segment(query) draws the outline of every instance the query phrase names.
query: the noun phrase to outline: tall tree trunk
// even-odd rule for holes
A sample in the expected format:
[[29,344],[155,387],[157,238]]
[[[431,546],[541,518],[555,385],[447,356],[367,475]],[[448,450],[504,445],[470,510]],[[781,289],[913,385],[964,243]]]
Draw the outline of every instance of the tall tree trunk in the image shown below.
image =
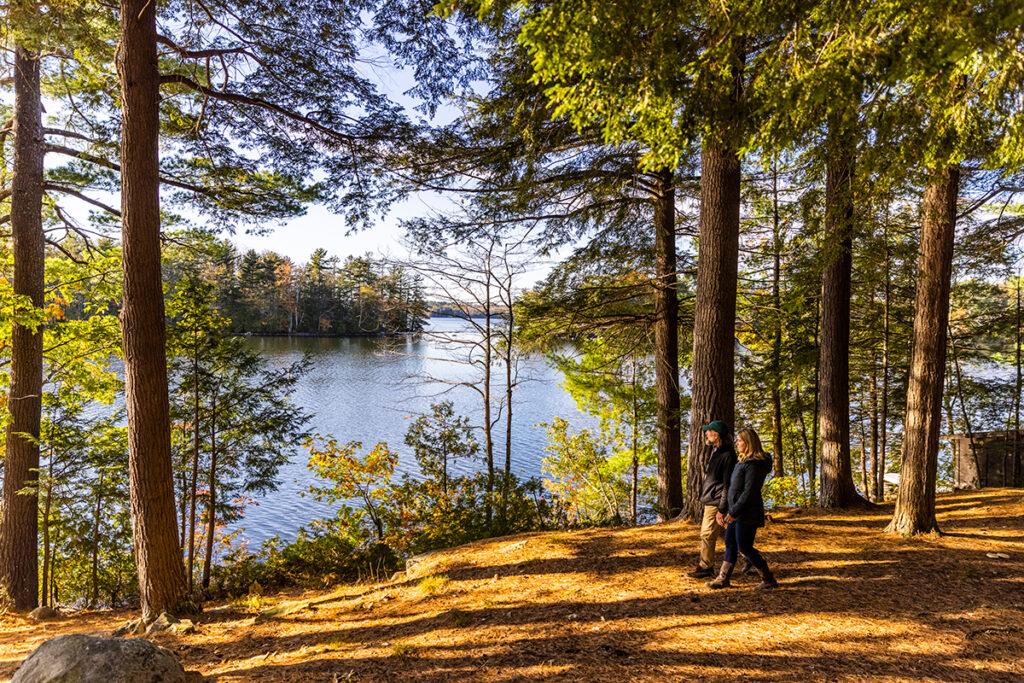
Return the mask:
[[51,545],[51,554],[49,574],[49,585],[42,586],[42,590],[49,595],[48,604],[52,606],[57,605],[58,595],[58,583],[56,578],[57,562],[57,552],[59,536],[59,526],[53,530],[53,537]]
[[988,485],[987,476],[987,461],[983,479],[983,473],[976,446],[972,424],[966,405],[963,389],[963,378],[958,356],[956,340],[952,330],[947,328],[950,349],[952,353],[952,358],[956,387],[955,391],[956,399],[960,405],[965,432],[968,438],[971,458],[974,466],[974,470],[977,475],[977,487],[981,488]]
[[663,169],[654,174],[656,179],[654,225],[655,232],[654,355],[657,410],[658,507],[667,518],[673,517],[681,510],[683,503],[678,365],[678,311],[675,228],[675,197],[672,170]]
[[92,596],[91,603],[94,608],[98,606],[99,598],[99,579],[98,575],[99,559],[100,532],[102,505],[102,488],[103,484],[102,471],[100,471],[97,485],[96,504],[94,508],[92,549],[91,581],[92,583]]
[[866,496],[873,502],[879,502],[877,487],[879,463],[879,424],[878,401],[877,370],[877,359],[872,357],[872,374],[870,382],[870,408],[871,412],[870,419],[871,441],[870,462],[871,466],[870,481],[865,484]]
[[866,500],[870,496],[869,489],[867,465],[867,431],[862,417],[858,420],[858,424],[860,431],[860,466],[861,482],[863,490],[863,496]]
[[852,260],[851,251],[853,211],[852,181],[853,169],[853,150],[848,131],[836,116],[830,119],[827,146],[825,216],[825,250],[828,262],[823,275],[821,309],[820,377],[821,475],[819,501],[823,508],[842,508],[861,501],[853,481],[850,450],[849,373],[850,301]]
[[[181,493],[179,503],[180,541],[178,546],[184,548],[186,543],[187,529],[188,476],[187,478],[188,452],[187,448],[183,447],[181,455],[180,474],[179,480]],[[183,422],[182,421],[181,431],[183,444],[187,444],[187,433]]]
[[182,552],[178,543],[171,459],[164,303],[161,278],[159,183],[159,79],[156,45],[155,3],[150,0],[120,0],[121,32],[116,61],[122,96],[122,232],[124,294],[121,314],[128,425],[130,494],[134,547],[144,619],[165,611],[176,612],[184,607],[185,581]]
[[508,513],[508,505],[511,482],[511,468],[513,401],[513,392],[514,388],[513,379],[513,337],[514,325],[513,298],[511,274],[509,275],[506,306],[507,306],[508,324],[505,342],[504,358],[506,373],[506,401],[507,407],[505,445],[505,460],[502,499],[503,530],[507,529]]
[[957,198],[960,175],[958,166],[931,171],[924,195],[922,228],[919,252],[911,367],[908,387],[902,464],[894,514],[888,528],[889,532],[907,535],[938,531],[935,509],[935,494],[941,415],[949,305],[949,298]]
[[487,501],[485,511],[485,518],[489,529],[493,518],[494,466],[493,426],[491,416],[491,390],[493,345],[491,315],[491,290],[493,241],[487,252],[484,295],[485,331],[483,343],[484,347],[484,361],[483,394],[485,451],[487,470]]
[[189,487],[189,534],[187,542],[188,551],[187,556],[186,577],[188,589],[191,593],[194,585],[194,563],[196,532],[196,515],[198,478],[200,447],[200,403],[199,380],[199,350],[198,331],[194,332],[193,363],[193,449],[191,475]]
[[1016,280],[1016,376],[1014,402],[1014,420],[1013,453],[1011,485],[1017,487],[1020,474],[1020,410],[1021,404],[1022,378],[1022,316],[1021,293],[1021,278],[1019,274]]
[[47,588],[49,584],[50,556],[51,545],[50,540],[50,523],[52,507],[53,485],[53,465],[54,455],[51,448],[48,469],[48,477],[46,487],[46,497],[44,506],[42,523],[43,533],[43,564],[41,581],[42,593],[40,602],[44,606],[49,605]]
[[781,238],[781,225],[779,207],[778,172],[776,162],[773,161],[772,170],[773,239],[772,299],[774,322],[774,330],[772,346],[772,370],[771,391],[772,413],[772,436],[774,452],[774,477],[785,477],[782,431],[781,381],[782,374],[781,361],[783,333],[780,290],[782,245]]
[[888,236],[888,208],[884,232],[884,267],[885,271],[883,321],[882,381],[881,396],[879,469],[876,472],[876,500],[880,502],[885,501],[885,480],[888,430],[889,408],[888,400],[889,392],[889,366],[891,289],[890,256]]
[[217,449],[216,438],[217,430],[216,413],[217,409],[216,390],[211,393],[210,432],[210,465],[208,477],[208,492],[206,548],[201,584],[204,590],[209,588],[212,569],[212,557],[216,524],[216,497]]
[[820,405],[820,345],[821,297],[819,296],[816,303],[815,330],[815,344],[818,348],[819,352],[816,358],[816,362],[813,374],[814,392],[812,428],[811,463],[811,505],[817,505],[819,485],[818,476],[818,452],[820,419],[819,421]]
[[639,419],[639,400],[637,388],[637,356],[631,356],[631,396],[632,402],[631,439],[632,458],[631,463],[631,518],[633,527],[638,524],[638,473]]
[[[10,419],[6,434],[2,497],[0,501],[0,591],[6,590],[16,610],[30,610],[38,605],[38,496],[33,485],[31,494],[18,493],[35,482],[40,461],[38,438],[40,433],[43,353],[43,330],[14,324],[11,353],[11,371],[8,404]],[[14,57],[14,170],[11,200],[11,226],[14,262],[13,294],[27,297],[34,307],[41,308],[44,303],[44,277],[45,243],[42,222],[44,144],[41,119],[40,68],[38,56],[18,44]]]
[[806,422],[804,415],[804,405],[799,386],[795,388],[795,403],[800,429],[800,433],[804,448],[805,463],[805,467],[808,473],[807,480],[813,497],[814,486],[813,477],[814,471],[811,442],[808,437]]
[[697,522],[702,516],[702,506],[699,500],[700,490],[710,451],[705,447],[701,426],[713,420],[722,420],[734,428],[734,344],[740,199],[741,164],[736,150],[709,138],[703,144],[701,161],[699,238],[692,369],[692,403],[687,474],[686,517]]

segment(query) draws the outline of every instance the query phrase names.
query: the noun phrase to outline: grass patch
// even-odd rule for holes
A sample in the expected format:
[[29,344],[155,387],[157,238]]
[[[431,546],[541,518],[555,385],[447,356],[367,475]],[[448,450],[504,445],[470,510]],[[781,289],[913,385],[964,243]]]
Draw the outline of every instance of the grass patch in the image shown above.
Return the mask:
[[421,594],[428,597],[436,595],[443,591],[447,587],[450,582],[449,576],[444,575],[430,575],[420,580],[417,587]]
[[231,605],[236,609],[254,612],[258,612],[266,608],[271,607],[277,604],[277,600],[263,596],[259,594],[249,594],[232,601]]
[[397,643],[392,646],[390,653],[392,657],[399,658],[406,658],[414,656],[416,652],[416,648],[412,645],[408,643]]
[[547,544],[554,546],[561,546],[565,545],[569,543],[569,539],[567,535],[558,533],[552,533],[547,538]]
[[330,652],[342,650],[347,644],[346,639],[339,637],[335,637],[323,643],[321,646],[324,652]]
[[861,545],[857,547],[858,552],[868,553],[871,552],[875,552],[879,550],[880,546],[874,543],[866,543]]

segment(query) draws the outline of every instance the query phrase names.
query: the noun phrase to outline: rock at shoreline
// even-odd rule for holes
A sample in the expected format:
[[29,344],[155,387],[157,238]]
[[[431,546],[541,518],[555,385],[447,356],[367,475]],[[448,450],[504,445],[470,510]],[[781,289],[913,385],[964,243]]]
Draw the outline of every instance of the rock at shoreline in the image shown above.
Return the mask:
[[169,651],[145,640],[97,637],[80,634],[57,636],[43,643],[26,659],[15,673],[11,683],[184,683],[195,678],[187,676],[183,668]]

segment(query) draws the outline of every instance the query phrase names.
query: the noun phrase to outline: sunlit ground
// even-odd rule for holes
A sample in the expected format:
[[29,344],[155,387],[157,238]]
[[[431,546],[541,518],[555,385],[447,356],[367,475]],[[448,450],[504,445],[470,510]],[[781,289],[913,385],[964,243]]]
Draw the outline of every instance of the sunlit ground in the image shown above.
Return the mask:
[[[440,553],[394,583],[371,586],[343,586],[332,592],[281,595],[268,598],[284,615],[257,620],[255,606],[205,614],[195,635],[159,634],[152,639],[175,652],[186,668],[220,681],[436,680],[731,680],[806,681],[814,680],[1005,681],[1024,679],[1024,491],[996,490],[941,495],[938,505],[943,536],[902,540],[882,534],[892,508],[838,514],[816,511],[779,513],[758,538],[782,585],[777,591],[754,592],[755,576],[739,578],[731,590],[715,592],[683,576],[695,561],[696,527],[679,522],[634,529],[529,534],[482,542]],[[61,633],[109,631],[131,614],[79,613],[41,626],[11,615],[0,619],[0,678],[10,677],[23,657],[44,639]],[[999,551],[1011,559],[987,557]]]

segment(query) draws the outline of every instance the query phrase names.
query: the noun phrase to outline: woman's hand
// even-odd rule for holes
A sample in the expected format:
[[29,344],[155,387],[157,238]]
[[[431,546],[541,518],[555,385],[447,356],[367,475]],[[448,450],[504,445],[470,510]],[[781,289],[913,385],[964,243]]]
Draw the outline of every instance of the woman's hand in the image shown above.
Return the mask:
[[719,526],[725,527],[726,523],[725,518],[720,511],[716,513],[716,521]]
[[[735,521],[735,519],[731,514],[727,514],[724,519],[725,519],[726,523],[731,523]],[[717,514],[721,515],[721,512]]]

